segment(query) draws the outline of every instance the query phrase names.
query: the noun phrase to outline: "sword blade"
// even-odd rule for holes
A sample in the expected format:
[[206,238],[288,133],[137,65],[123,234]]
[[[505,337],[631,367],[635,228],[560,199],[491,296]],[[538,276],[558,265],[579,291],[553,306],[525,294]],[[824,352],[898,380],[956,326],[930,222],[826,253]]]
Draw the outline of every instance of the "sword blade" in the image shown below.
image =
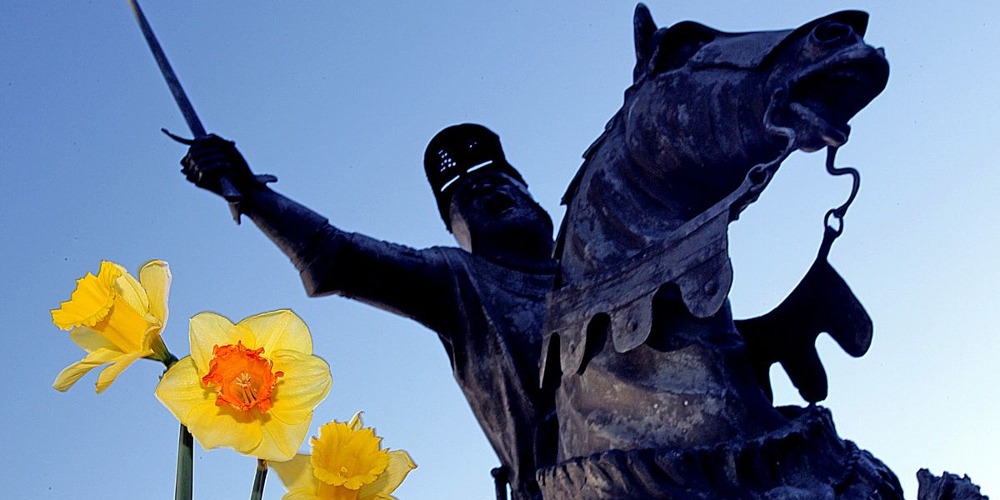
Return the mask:
[[182,87],[166,56],[141,9],[136,0],[128,0],[137,21],[164,78],[192,134],[197,138],[206,136],[207,133]]
[[[208,135],[179,81],[143,12],[138,4],[137,0],[128,0],[129,4],[161,72],[190,130],[196,139]],[[231,214],[236,223],[240,224],[240,205],[241,195],[228,178],[222,176],[219,180],[222,195],[229,203]]]

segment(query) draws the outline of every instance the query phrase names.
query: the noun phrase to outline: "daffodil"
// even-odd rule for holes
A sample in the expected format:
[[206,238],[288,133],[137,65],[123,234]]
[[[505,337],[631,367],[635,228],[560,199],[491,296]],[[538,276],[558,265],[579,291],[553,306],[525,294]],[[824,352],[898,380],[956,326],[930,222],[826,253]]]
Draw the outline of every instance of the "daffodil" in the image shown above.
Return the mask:
[[89,274],[77,280],[77,286],[69,301],[63,302],[59,308],[51,311],[53,323],[63,330],[70,330],[70,339],[88,353],[84,359],[67,367],[56,378],[53,388],[65,392],[90,370],[102,365],[111,364],[100,373],[96,385],[98,394],[106,389],[124,369],[136,360],[143,357],[165,362],[172,358],[159,335],[167,320],[167,301],[171,279],[168,263],[155,259],[141,267],[138,281],[117,263],[102,261],[97,275]]
[[312,455],[298,454],[290,461],[270,464],[285,485],[288,491],[282,500],[390,500],[395,498],[391,494],[416,466],[406,451],[381,449],[381,438],[375,435],[374,429],[363,427],[359,411],[348,423],[333,421],[320,427],[319,437],[311,438]]
[[279,310],[246,318],[235,325],[225,317],[207,312],[194,316],[190,323],[191,355],[181,359],[165,373],[155,391],[156,396],[205,448],[230,447],[241,453],[265,460],[282,461],[292,458],[308,432],[314,408],[327,396],[332,382],[329,367],[325,361],[312,354],[312,340],[306,324],[290,310]]

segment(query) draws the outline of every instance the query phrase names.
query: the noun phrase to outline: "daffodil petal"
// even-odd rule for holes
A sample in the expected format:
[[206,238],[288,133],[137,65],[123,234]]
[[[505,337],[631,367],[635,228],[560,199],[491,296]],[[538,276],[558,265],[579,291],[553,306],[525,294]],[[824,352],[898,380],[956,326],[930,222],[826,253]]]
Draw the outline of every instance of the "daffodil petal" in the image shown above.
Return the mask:
[[149,356],[152,360],[162,361],[168,358],[168,350],[160,335],[159,330],[149,329],[143,336],[141,342],[142,346],[153,352],[153,356]]
[[240,340],[248,347],[253,347],[253,334],[243,329],[237,329],[228,318],[212,312],[202,312],[191,318],[189,332],[191,352],[191,356],[201,375],[207,374],[212,356],[214,346],[235,345]]
[[106,337],[88,327],[80,326],[70,331],[69,335],[71,340],[78,346],[88,352],[92,352],[98,349],[102,349],[119,350]]
[[287,490],[301,489],[311,491],[315,491],[319,481],[314,477],[310,456],[305,454],[297,454],[289,460],[281,462],[270,461],[268,464],[278,475]]
[[318,488],[317,487],[315,498],[323,500],[376,500],[359,496],[358,490],[352,490],[343,486],[336,486],[320,482]]
[[161,402],[181,423],[186,425],[188,421],[188,416],[196,407],[204,405],[215,407],[216,392],[202,386],[201,379],[192,357],[188,356],[181,359],[168,369],[161,379],[155,390],[155,395]]
[[264,347],[264,356],[270,356],[275,352],[281,350],[292,350],[307,354],[312,354],[312,342],[310,333],[307,326],[302,319],[290,310],[284,309],[255,315],[242,320],[239,324],[250,329],[255,333],[256,339],[255,348]]
[[268,461],[286,461],[295,456],[297,451],[307,434],[311,423],[311,419],[307,419],[300,423],[294,424],[287,424],[272,418],[263,420],[261,427],[263,435],[258,446],[246,453]]
[[241,453],[245,454],[259,445],[262,435],[261,424],[251,414],[236,410],[228,406],[216,406],[216,391],[202,386],[201,378],[193,360],[190,356],[182,359],[172,366],[162,378],[155,391],[156,396],[181,423],[187,426],[192,434],[204,448],[230,447]]
[[115,281],[115,288],[119,295],[131,308],[140,313],[146,313],[149,309],[149,304],[146,292],[138,281],[122,266],[117,264],[112,264],[119,270],[121,274]]
[[316,494],[314,489],[302,489],[289,490],[280,500],[328,500]]
[[53,384],[53,388],[59,391],[64,392],[74,385],[80,378],[91,370],[99,366],[116,361],[125,354],[120,351],[104,348],[99,348],[90,353],[80,361],[74,363],[63,370],[58,374]]
[[101,393],[111,385],[120,373],[138,359],[153,354],[151,349],[146,351],[137,351],[125,353],[115,360],[113,364],[102,370],[98,377],[96,388],[96,392]]
[[160,321],[161,325],[166,323],[168,315],[168,309],[167,305],[170,285],[172,280],[172,276],[167,262],[160,260],[154,260],[143,265],[139,272],[139,282],[147,294],[149,305],[149,312]]
[[272,396],[273,406],[267,411],[270,415],[286,424],[298,424],[309,419],[314,408],[328,396],[332,382],[329,365],[321,358],[292,351],[285,350],[277,352],[270,358],[274,364],[274,370],[283,372]]
[[358,431],[363,428],[362,415],[363,411],[359,411],[355,413],[355,414],[347,424],[349,429],[353,431]]
[[386,470],[372,483],[359,487],[359,498],[365,499],[372,498],[391,498],[389,495],[400,485],[410,471],[417,467],[411,458],[405,450],[394,450],[389,452],[389,464]]
[[52,320],[56,326],[65,331],[79,325],[93,326],[105,317],[113,305],[116,293],[113,284],[121,272],[116,264],[102,260],[98,276],[88,273],[83,277],[77,280],[75,289],[72,293],[70,300],[61,303],[60,308],[51,311]]
[[260,446],[263,435],[261,422],[250,413],[235,409],[227,405],[219,406],[213,403],[195,406],[188,415],[186,424],[192,434],[204,448],[208,449],[220,447],[229,447],[242,454],[255,455],[253,451]]

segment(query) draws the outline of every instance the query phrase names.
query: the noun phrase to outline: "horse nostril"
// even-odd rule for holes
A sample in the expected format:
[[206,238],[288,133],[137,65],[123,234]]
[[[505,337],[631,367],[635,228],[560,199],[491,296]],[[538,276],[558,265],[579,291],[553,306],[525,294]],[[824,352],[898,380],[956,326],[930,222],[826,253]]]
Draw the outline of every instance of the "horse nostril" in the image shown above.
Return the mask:
[[816,26],[812,33],[816,40],[825,43],[839,41],[847,38],[853,33],[853,29],[848,25],[833,21],[826,21]]

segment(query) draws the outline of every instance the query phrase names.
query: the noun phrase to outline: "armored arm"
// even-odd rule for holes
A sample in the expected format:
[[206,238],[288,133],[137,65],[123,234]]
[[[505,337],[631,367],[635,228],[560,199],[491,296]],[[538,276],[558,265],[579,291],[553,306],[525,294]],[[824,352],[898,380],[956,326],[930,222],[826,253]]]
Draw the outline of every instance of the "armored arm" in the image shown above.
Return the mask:
[[214,136],[195,140],[188,153],[182,160],[183,172],[192,183],[220,195],[218,179],[227,178],[240,192],[240,212],[248,217],[288,257],[299,272],[307,294],[313,296],[336,294],[355,299],[416,320],[439,332],[446,319],[449,304],[453,304],[450,274],[444,261],[431,252],[418,250],[341,230],[331,225],[325,217],[271,189],[253,173],[233,143]]

